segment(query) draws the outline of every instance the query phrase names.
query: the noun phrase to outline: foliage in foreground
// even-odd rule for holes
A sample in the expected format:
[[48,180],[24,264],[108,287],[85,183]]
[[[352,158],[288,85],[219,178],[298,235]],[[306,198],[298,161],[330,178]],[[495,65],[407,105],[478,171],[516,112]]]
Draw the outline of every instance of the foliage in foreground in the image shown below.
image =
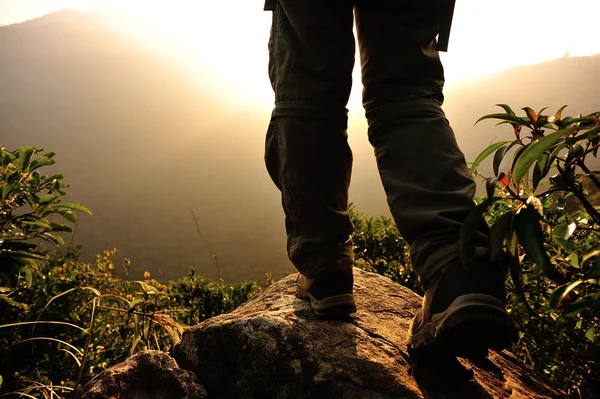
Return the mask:
[[[61,175],[43,176],[38,169],[54,163],[54,153],[38,155],[41,151],[32,147],[25,147],[14,151],[0,149],[0,293],[0,394],[27,397],[64,397],[72,394],[78,386],[104,369],[122,361],[137,351],[148,349],[169,350],[179,339],[184,326],[195,324],[212,316],[231,311],[256,294],[259,288],[256,282],[248,281],[231,285],[213,281],[198,275],[191,269],[187,277],[164,284],[154,280],[146,272],[144,281],[129,281],[119,278],[122,269],[125,275],[131,266],[128,260],[117,266],[113,260],[114,250],[101,253],[93,264],[78,261],[78,248],[66,244],[60,233],[72,233],[72,228],[67,223],[77,223],[77,212],[91,213],[81,205],[63,202],[66,186]],[[53,250],[40,246],[40,239],[51,244]],[[57,216],[63,219],[64,224],[53,222]]]
[[[520,330],[520,338],[512,350],[518,357],[548,377],[552,385],[573,397],[592,397],[600,391],[600,255],[600,217],[598,209],[600,202],[600,172],[593,169],[600,144],[600,113],[574,118],[562,116],[563,107],[551,117],[524,107],[525,116],[517,116],[508,105],[501,105],[505,112],[483,116],[480,120],[497,119],[513,128],[514,139],[491,144],[472,163],[472,172],[488,157],[493,156],[492,169],[495,177],[486,180],[487,196],[478,200],[478,205],[463,227],[461,242],[468,245],[473,228],[483,216],[491,227],[490,248],[493,257],[509,265],[508,293],[508,309]],[[355,239],[357,260],[368,270],[376,271],[409,288],[418,286],[417,278],[408,266],[407,247],[389,218],[366,218],[352,209],[351,216],[357,229]]]
[[[488,157],[493,155],[492,169],[495,177],[486,180],[487,197],[482,198],[464,226],[460,240],[468,245],[473,227],[483,215],[491,227],[490,248],[493,257],[508,265],[508,309],[521,331],[520,338],[512,350],[518,357],[548,377],[552,385],[573,397],[593,397],[600,389],[600,325],[600,256],[600,215],[598,210],[599,172],[592,170],[600,144],[600,113],[577,118],[561,117],[564,107],[551,117],[524,107],[525,116],[517,116],[507,105],[501,105],[505,113],[488,115],[480,119],[497,119],[513,128],[514,139],[493,144],[482,152],[472,165],[473,172]],[[105,367],[121,361],[136,350],[150,348],[167,350],[178,338],[181,324],[192,324],[219,313],[230,311],[256,293],[259,288],[253,281],[230,286],[212,282],[191,272],[187,278],[165,285],[153,280],[134,282],[117,279],[111,251],[100,255],[94,264],[80,263],[72,250],[58,242],[63,249],[51,256],[41,248],[28,242],[31,246],[14,248],[10,251],[27,251],[34,256],[20,256],[5,250],[0,256],[18,260],[17,267],[0,269],[5,275],[0,304],[0,346],[14,352],[0,358],[0,366],[5,380],[0,390],[47,396],[50,389],[63,394]],[[351,215],[356,228],[354,239],[357,262],[364,268],[384,275],[401,284],[418,291],[419,285],[408,256],[408,247],[389,218],[366,218],[353,209]],[[30,213],[40,208],[44,193],[36,193],[36,185],[22,186],[22,177],[5,178],[15,170],[4,165],[21,162],[22,149],[2,157],[2,238],[9,243],[19,230],[4,228],[17,213],[4,211],[13,195],[29,190],[36,194],[19,203]],[[33,231],[26,223],[21,230],[53,235],[61,229],[38,219]],[[25,324],[37,320],[51,320],[69,324]],[[43,190],[59,192],[54,204],[60,203],[59,187],[45,186]],[[68,215],[75,208],[57,207]],[[8,183],[12,188],[17,179],[20,189],[5,188]]]

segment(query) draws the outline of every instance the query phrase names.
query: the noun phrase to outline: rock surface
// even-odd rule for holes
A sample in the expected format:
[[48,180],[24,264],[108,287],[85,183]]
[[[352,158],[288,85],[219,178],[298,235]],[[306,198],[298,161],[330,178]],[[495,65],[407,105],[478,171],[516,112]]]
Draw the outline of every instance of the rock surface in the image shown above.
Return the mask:
[[207,397],[206,392],[201,385],[197,382],[193,373],[180,369],[175,361],[163,352],[157,351],[147,351],[138,353],[127,360],[102,372],[84,386],[77,398],[86,399],[198,399]]
[[355,399],[414,398],[560,398],[560,393],[549,388],[529,369],[521,365],[516,358],[507,352],[490,352],[489,359],[477,365],[465,360],[453,360],[442,365],[433,363],[412,368],[406,346],[407,329],[412,318],[421,306],[421,297],[381,276],[355,269],[355,296],[359,310],[350,321],[320,320],[311,312],[308,302],[295,298],[295,274],[277,282],[251,301],[231,313],[215,317],[185,331],[181,344],[175,349],[175,358],[182,367],[193,371],[199,378],[211,398],[333,398]]

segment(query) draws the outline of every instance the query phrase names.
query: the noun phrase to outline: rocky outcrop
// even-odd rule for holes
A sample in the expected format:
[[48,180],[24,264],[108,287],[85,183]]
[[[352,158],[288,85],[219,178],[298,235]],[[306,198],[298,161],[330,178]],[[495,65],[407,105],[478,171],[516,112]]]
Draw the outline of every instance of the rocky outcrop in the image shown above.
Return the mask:
[[207,397],[206,392],[200,384],[196,381],[193,373],[180,369],[175,361],[163,352],[157,351],[144,351],[136,354],[126,361],[108,369],[98,375],[83,387],[78,397],[82,399],[199,399]]
[[549,388],[530,370],[522,365],[509,352],[491,353],[488,360],[475,364],[465,360],[454,360],[441,363],[435,361],[413,367],[407,354],[406,341],[407,331],[410,321],[421,305],[421,297],[381,276],[355,269],[355,295],[359,312],[349,321],[320,320],[312,313],[307,302],[295,297],[295,276],[289,276],[275,283],[256,298],[231,313],[215,317],[185,331],[180,345],[176,348],[175,357],[181,367],[194,371],[211,398],[338,398],[351,399],[424,398],[548,398],[561,397],[560,393]]

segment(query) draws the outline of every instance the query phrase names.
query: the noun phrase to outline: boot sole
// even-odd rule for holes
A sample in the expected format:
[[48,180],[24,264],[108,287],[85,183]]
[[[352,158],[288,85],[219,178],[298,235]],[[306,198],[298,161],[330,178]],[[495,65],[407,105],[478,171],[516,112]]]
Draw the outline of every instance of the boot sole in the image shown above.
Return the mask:
[[410,339],[410,347],[411,355],[418,357],[422,355],[437,354],[469,358],[482,358],[487,356],[488,349],[499,350],[509,347],[518,337],[517,331],[502,302],[493,296],[482,294],[467,294],[455,299],[446,311],[433,315],[432,320],[413,332]]
[[334,295],[318,300],[309,293],[298,288],[296,296],[302,299],[309,299],[311,307],[315,313],[320,316],[331,317],[343,317],[348,315],[357,311],[353,295],[351,294]]

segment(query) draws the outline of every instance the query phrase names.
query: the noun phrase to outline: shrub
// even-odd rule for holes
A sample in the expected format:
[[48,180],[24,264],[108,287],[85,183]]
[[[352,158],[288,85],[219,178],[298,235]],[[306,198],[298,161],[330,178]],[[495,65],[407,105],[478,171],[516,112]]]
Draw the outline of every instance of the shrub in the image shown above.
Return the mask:
[[495,119],[512,127],[513,139],[492,144],[480,154],[472,165],[473,172],[482,161],[493,154],[492,168],[495,177],[486,179],[487,197],[483,198],[463,226],[460,242],[468,244],[475,221],[485,214],[491,225],[490,241],[492,257],[509,265],[511,279],[509,283],[510,297],[509,311],[521,329],[521,336],[514,352],[537,370],[547,375],[555,386],[564,390],[573,397],[588,397],[600,387],[600,371],[597,366],[600,356],[599,324],[600,296],[600,244],[600,214],[597,209],[600,186],[599,172],[591,170],[600,146],[600,113],[576,117],[562,117],[563,106],[553,116],[543,115],[544,109],[537,113],[528,107],[523,108],[525,115],[518,117],[508,105],[500,104],[505,112],[483,116],[480,120]]
[[[576,117],[562,117],[563,107],[550,117],[525,106],[523,116],[517,116],[509,106],[502,104],[503,113],[487,115],[478,120],[496,119],[512,127],[514,137],[510,140],[494,143],[480,153],[471,166],[473,173],[490,156],[493,160],[491,166],[494,176],[485,180],[487,196],[476,198],[477,206],[463,225],[460,239],[462,248],[468,248],[477,223],[484,217],[490,226],[490,248],[493,259],[507,264],[509,271],[507,309],[520,329],[520,337],[512,350],[518,357],[548,378],[552,385],[573,397],[593,397],[600,389],[600,369],[596,366],[600,360],[600,212],[600,172],[593,169],[600,145],[600,113]],[[351,207],[350,214],[356,229],[354,234],[355,254],[359,266],[381,274],[420,293],[417,277],[411,267],[407,243],[401,238],[389,217],[366,217]]]
[[[179,339],[185,324],[194,324],[209,317],[232,310],[256,294],[260,288],[256,282],[248,281],[232,285],[213,282],[190,271],[190,276],[164,284],[152,279],[146,271],[144,281],[129,281],[119,278],[118,270],[132,267],[127,259],[119,267],[112,258],[116,250],[104,251],[92,264],[79,261],[79,246],[66,245],[60,233],[72,233],[70,225],[56,223],[50,219],[60,217],[71,223],[78,221],[75,212],[91,213],[84,206],[62,202],[67,185],[60,174],[48,177],[39,173],[38,169],[54,163],[54,153],[34,157],[42,151],[30,146],[13,151],[0,148],[0,234],[0,346],[3,350],[0,359],[0,394],[33,397],[63,397],[73,392],[78,386],[104,369],[122,361],[139,350],[154,349],[169,351]],[[54,245],[52,250],[40,246],[39,239]]]
[[422,295],[422,291],[416,273],[412,267],[409,255],[409,246],[401,236],[392,219],[385,216],[375,217],[371,216],[366,217],[351,205],[349,214],[354,227],[353,239],[355,259],[358,266],[367,271],[374,272],[386,276],[396,283],[405,286]]
[[50,152],[37,156],[43,150],[32,147],[24,147],[11,152],[0,146],[0,299],[10,303],[10,286],[15,284],[21,276],[30,284],[32,277],[30,266],[40,261],[48,261],[46,252],[35,240],[42,240],[57,246],[64,246],[65,242],[59,233],[66,232],[71,234],[72,228],[66,224],[53,222],[51,218],[59,216],[64,221],[76,224],[77,216],[73,211],[91,214],[88,209],[78,204],[68,203],[61,201],[66,194],[64,190],[67,186],[61,174],[46,176],[39,172],[40,168],[54,164],[55,153]]

